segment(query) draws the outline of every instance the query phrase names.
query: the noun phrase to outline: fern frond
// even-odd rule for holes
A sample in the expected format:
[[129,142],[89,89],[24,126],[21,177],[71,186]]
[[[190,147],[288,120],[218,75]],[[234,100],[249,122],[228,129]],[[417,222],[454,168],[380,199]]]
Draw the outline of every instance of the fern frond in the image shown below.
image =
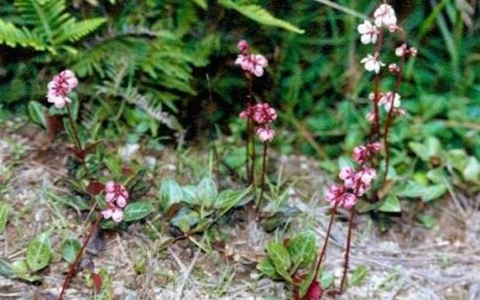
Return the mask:
[[231,0],[219,0],[219,4],[229,9],[233,9],[247,17],[261,24],[269,26],[274,26],[282,28],[296,33],[303,34],[305,31],[297,27],[286,21],[281,20],[277,18],[272,15],[266,10],[259,5],[247,4],[238,4]]
[[32,32],[25,28],[19,28],[10,22],[6,22],[0,19],[0,44],[5,44],[11,47],[15,47],[18,45],[25,47],[31,47],[37,50],[45,50],[46,46],[44,42],[37,36]]
[[55,44],[60,44],[65,41],[76,41],[80,39],[94,31],[99,27],[106,22],[106,18],[95,18],[91,19],[83,20],[79,22],[75,21],[73,18],[66,21],[61,27],[62,32],[59,37],[55,39]]

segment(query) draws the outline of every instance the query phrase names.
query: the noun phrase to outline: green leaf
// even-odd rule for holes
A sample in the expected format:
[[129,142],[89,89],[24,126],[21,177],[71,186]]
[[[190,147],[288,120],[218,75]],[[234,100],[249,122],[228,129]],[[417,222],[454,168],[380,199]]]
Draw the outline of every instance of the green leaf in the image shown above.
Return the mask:
[[370,269],[370,267],[366,265],[360,265],[354,270],[353,270],[351,279],[350,281],[350,285],[353,286],[359,286],[365,279]]
[[49,237],[46,233],[42,233],[31,241],[30,242],[27,248],[26,256],[28,267],[29,265],[30,270],[34,271],[38,271],[48,266],[52,256],[51,246]]
[[447,183],[447,175],[443,167],[439,167],[428,171],[426,176],[427,176],[428,179],[434,183],[439,184],[445,184],[446,181]]
[[315,273],[315,272],[310,271],[301,282],[299,286],[299,293],[300,299],[304,299],[304,297],[307,293],[310,286],[314,279]]
[[463,171],[463,175],[466,180],[468,181],[475,182],[479,181],[480,171],[480,164],[478,160],[474,157],[469,157],[467,165]]
[[206,0],[191,0],[194,2],[199,6],[205,10],[206,10],[208,6]]
[[163,181],[159,191],[160,205],[163,211],[167,211],[170,206],[174,203],[177,203],[183,200],[183,194],[182,189],[178,183],[174,180],[172,179],[168,179],[164,181]]
[[414,198],[421,198],[425,202],[431,201],[440,197],[444,195],[447,191],[447,186],[444,184],[429,185],[427,186],[411,181],[406,184],[406,185],[402,186],[397,189],[397,196],[401,197]]
[[334,282],[334,278],[335,278],[333,273],[322,272],[320,282],[320,284],[323,290],[325,290],[332,286]]
[[129,222],[139,220],[144,218],[150,214],[154,211],[154,208],[152,204],[148,202],[134,202],[129,204],[125,207],[124,214],[124,221]]
[[378,210],[382,212],[398,213],[401,212],[401,206],[399,201],[396,195],[388,195],[384,200]]
[[277,280],[281,278],[279,274],[276,271],[276,269],[272,259],[270,258],[263,258],[265,259],[261,260],[257,267],[258,270],[266,275],[272,279]]
[[45,114],[47,110],[45,106],[36,101],[30,101],[28,104],[28,112],[30,117],[33,122],[42,126],[47,129],[47,124]]
[[12,266],[6,259],[0,258],[0,275],[6,278],[13,278],[14,276],[14,272],[12,268]]
[[441,155],[442,151],[442,147],[440,142],[437,138],[433,137],[428,137],[423,144],[415,142],[411,142],[410,141],[409,146],[414,153],[424,161],[429,161],[433,158],[439,158]]
[[429,229],[433,228],[436,224],[436,219],[432,216],[424,214],[418,213],[416,216],[417,220],[423,225],[427,228]]
[[70,238],[68,239],[67,239],[63,242],[61,250],[62,256],[65,261],[69,263],[73,263],[75,260],[77,255],[81,248],[81,245],[76,239]]
[[200,204],[206,207],[211,207],[214,203],[218,195],[216,184],[211,178],[204,178],[199,184],[197,188],[197,197],[199,201],[199,205]]
[[14,273],[12,278],[16,278],[31,282],[39,281],[42,277],[35,275],[31,275],[27,264],[26,260],[20,260],[16,261],[11,265],[13,273]]
[[447,156],[449,163],[456,169],[460,172],[463,172],[466,167],[468,163],[468,156],[465,150],[463,149],[455,149],[448,151]]
[[171,224],[174,226],[178,227],[184,233],[186,233],[200,222],[200,218],[198,213],[197,212],[184,207],[182,207],[175,217],[171,219]]
[[219,0],[219,4],[229,9],[233,9],[247,17],[263,25],[279,27],[296,33],[303,34],[305,31],[297,27],[288,22],[278,19],[273,16],[266,10],[259,5],[239,4],[236,3],[231,0]]
[[292,261],[296,268],[302,265],[307,266],[315,260],[316,256],[316,250],[315,239],[314,234],[310,232],[306,232],[298,235],[292,238],[289,242],[287,246],[288,251]]
[[283,278],[289,282],[292,282],[292,279],[289,273],[289,270],[292,263],[289,253],[286,247],[279,243],[274,241],[271,242],[266,245],[266,250],[272,260],[276,270]]
[[8,218],[8,207],[6,204],[2,203],[0,203],[0,234],[2,234],[4,232],[5,228]]

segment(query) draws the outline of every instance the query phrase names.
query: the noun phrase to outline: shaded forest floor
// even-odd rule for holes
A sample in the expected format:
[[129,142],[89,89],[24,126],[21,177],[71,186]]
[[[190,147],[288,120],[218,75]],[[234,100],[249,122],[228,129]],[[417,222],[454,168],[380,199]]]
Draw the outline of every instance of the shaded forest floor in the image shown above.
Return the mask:
[[[156,227],[162,216],[150,216],[146,221],[134,224],[121,232],[101,232],[95,236],[81,264],[82,271],[75,277],[67,294],[67,299],[88,299],[93,297],[92,288],[86,285],[85,270],[106,269],[114,299],[291,299],[290,294],[283,284],[263,277],[255,270],[255,265],[265,254],[263,246],[276,235],[264,231],[258,223],[245,221],[239,211],[237,218],[222,230],[229,241],[223,245],[207,245],[201,235],[175,243],[163,251],[158,251],[161,244],[170,237],[169,232],[162,232]],[[461,213],[449,195],[427,208],[430,214],[435,216],[437,223],[432,229],[426,229],[416,221],[414,215],[408,212],[391,218],[392,228],[382,233],[369,215],[358,215],[356,219],[351,259],[353,271],[359,266],[365,266],[368,271],[358,286],[351,287],[342,299],[480,299],[480,194],[475,198],[464,197],[460,191],[453,194],[462,209]],[[51,142],[45,134],[34,126],[11,123],[0,131],[0,167],[7,185],[2,199],[11,209],[6,231],[0,238],[0,256],[11,261],[24,257],[28,242],[41,232],[50,231],[55,254],[51,265],[41,272],[41,283],[33,284],[0,277],[0,299],[56,299],[69,265],[60,259],[58,247],[67,236],[81,238],[85,215],[65,206],[59,199],[69,191],[57,182],[66,172],[66,146],[59,141]],[[314,159],[301,156],[271,157],[271,165],[283,166],[283,179],[292,184],[288,193],[287,204],[301,212],[290,220],[290,227],[281,233],[286,238],[299,231],[310,229],[316,233],[320,245],[323,239],[328,221],[328,206],[322,198],[322,190],[328,180]],[[153,177],[156,186],[150,191],[154,196],[163,178],[174,177],[184,184],[191,180],[188,171],[180,173],[177,167],[179,158],[174,151],[167,149],[161,152],[144,151],[140,148],[129,159],[154,166]],[[334,226],[325,273],[334,276],[337,287],[341,271],[347,227],[346,220],[341,214]],[[206,156],[199,151],[194,154],[200,158]],[[227,179],[221,185],[225,186],[232,183]]]

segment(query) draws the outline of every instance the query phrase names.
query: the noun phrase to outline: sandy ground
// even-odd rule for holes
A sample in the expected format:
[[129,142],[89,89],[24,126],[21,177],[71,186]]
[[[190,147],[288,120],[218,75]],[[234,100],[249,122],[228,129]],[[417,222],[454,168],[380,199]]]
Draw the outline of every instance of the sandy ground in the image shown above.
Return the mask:
[[[275,236],[267,233],[255,222],[233,222],[223,229],[228,241],[220,251],[203,252],[190,240],[177,242],[164,251],[157,250],[170,235],[157,229],[161,217],[151,217],[145,222],[135,224],[123,232],[105,232],[96,236],[81,264],[83,270],[74,279],[67,294],[67,299],[93,299],[92,288],[86,285],[86,270],[107,270],[114,299],[290,299],[290,294],[283,284],[263,277],[255,270],[255,265],[264,255],[264,245]],[[352,270],[361,265],[368,266],[369,270],[361,285],[349,288],[348,293],[336,299],[480,299],[480,196],[467,197],[455,191],[456,206],[450,195],[426,209],[437,218],[437,225],[432,229],[425,229],[409,214],[392,217],[393,227],[385,233],[381,233],[368,215],[359,215],[356,219],[351,260]],[[19,126],[11,124],[0,130],[0,174],[9,182],[1,200],[12,208],[5,234],[0,235],[0,256],[12,262],[24,257],[27,244],[36,234],[50,231],[55,254],[51,265],[40,273],[42,279],[40,283],[32,284],[0,277],[0,299],[56,299],[68,265],[60,259],[59,246],[66,236],[80,237],[81,227],[85,225],[81,215],[49,197],[52,192],[61,195],[68,192],[56,181],[65,175],[65,147],[58,142],[50,142],[47,136],[33,126]],[[283,178],[298,178],[288,194],[287,204],[299,208],[300,214],[291,221],[290,229],[280,233],[287,237],[300,230],[315,230],[319,245],[323,240],[328,220],[328,207],[320,196],[326,181],[316,162],[311,158],[293,156],[276,158],[278,165],[289,165],[284,170]],[[345,219],[340,215],[334,226],[327,259],[326,273],[334,275],[338,287],[347,229]],[[160,183],[163,177],[175,175],[175,157],[170,150],[164,150],[171,154],[157,153],[153,155],[158,163],[168,155],[168,165],[158,167],[154,181]],[[202,236],[198,236],[194,242],[202,243]]]

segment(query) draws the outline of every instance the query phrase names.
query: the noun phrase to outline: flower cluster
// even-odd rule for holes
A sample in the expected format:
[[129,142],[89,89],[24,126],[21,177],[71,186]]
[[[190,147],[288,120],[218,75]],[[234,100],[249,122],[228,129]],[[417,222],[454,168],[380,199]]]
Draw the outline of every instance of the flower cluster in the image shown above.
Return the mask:
[[359,197],[363,195],[370,188],[371,184],[377,175],[375,169],[366,166],[366,162],[370,160],[373,156],[381,150],[381,146],[379,142],[375,142],[360,146],[355,148],[352,155],[353,159],[359,163],[360,167],[358,171],[351,167],[344,167],[339,174],[339,178],[343,181],[343,185],[333,184],[329,186],[325,192],[325,199],[330,203],[331,207],[342,207],[350,209],[355,205]]
[[268,103],[260,103],[252,106],[249,105],[245,110],[240,113],[240,118],[247,119],[251,118],[257,126],[256,132],[259,138],[263,143],[272,141],[275,135],[275,131],[270,127],[270,123],[276,120],[277,116],[275,109],[271,107]]
[[[361,42],[364,44],[377,44],[377,49],[373,54],[369,54],[360,61],[368,72],[373,72],[378,75],[382,68],[387,65],[380,60],[379,46],[381,47],[383,42],[379,37],[383,34],[385,27],[392,33],[401,32],[403,36],[403,30],[397,24],[397,18],[394,9],[389,4],[382,4],[375,10],[373,23],[367,20],[360,24],[357,29],[361,36]],[[383,106],[386,111],[400,116],[405,115],[405,110],[401,109],[401,97],[397,92],[395,87],[394,91],[383,93],[377,91],[377,94],[371,93],[369,99],[377,101],[379,105]],[[395,49],[395,55],[401,59],[401,64],[391,63],[387,66],[391,74],[397,74],[400,79],[403,66],[404,58],[416,56],[418,52],[416,48],[412,47],[408,47],[406,43],[402,43],[399,47]],[[367,114],[367,120],[371,122],[375,121],[376,117],[374,113]]]
[[259,77],[263,76],[264,72],[264,68],[268,67],[268,61],[263,55],[259,54],[250,54],[250,46],[246,40],[242,40],[238,43],[237,48],[239,49],[240,53],[236,59],[235,64],[239,65],[246,73],[255,75],[255,76]]
[[78,86],[78,81],[75,75],[72,71],[68,70],[64,70],[54,77],[52,81],[49,82],[48,87],[47,99],[49,103],[54,103],[55,107],[59,108],[63,108],[66,104],[71,102],[71,99],[67,97],[72,90]]
[[111,218],[117,223],[121,222],[123,218],[123,210],[126,205],[129,196],[128,192],[125,187],[120,184],[115,183],[111,181],[106,184],[105,188],[106,196],[106,202],[107,206],[105,210],[102,211],[102,215],[106,220]]

